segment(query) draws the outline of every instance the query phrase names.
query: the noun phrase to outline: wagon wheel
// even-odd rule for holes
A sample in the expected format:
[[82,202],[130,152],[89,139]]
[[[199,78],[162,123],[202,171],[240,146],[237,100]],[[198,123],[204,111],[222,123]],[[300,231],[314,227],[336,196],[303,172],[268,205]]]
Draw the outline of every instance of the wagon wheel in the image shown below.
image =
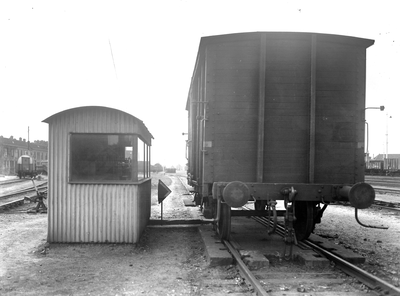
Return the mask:
[[297,240],[301,241],[302,240],[307,239],[314,229],[315,223],[314,224],[315,207],[314,203],[307,201],[303,202],[295,202],[295,215],[296,219],[293,224],[295,231]]
[[220,216],[219,218],[217,227],[219,236],[221,240],[228,240],[230,236],[231,228],[231,208],[225,203],[221,203]]

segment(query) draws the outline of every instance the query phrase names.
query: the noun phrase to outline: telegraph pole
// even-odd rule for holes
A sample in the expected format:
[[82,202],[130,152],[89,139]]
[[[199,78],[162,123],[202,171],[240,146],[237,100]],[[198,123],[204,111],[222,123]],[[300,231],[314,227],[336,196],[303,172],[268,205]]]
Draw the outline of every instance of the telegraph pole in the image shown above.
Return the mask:
[[389,133],[388,127],[388,123],[390,118],[392,118],[392,116],[389,116],[387,112],[386,117],[386,154],[387,164],[387,168],[389,168],[388,155],[388,131]]
[[28,128],[28,152],[30,156],[30,146],[29,133],[29,125]]

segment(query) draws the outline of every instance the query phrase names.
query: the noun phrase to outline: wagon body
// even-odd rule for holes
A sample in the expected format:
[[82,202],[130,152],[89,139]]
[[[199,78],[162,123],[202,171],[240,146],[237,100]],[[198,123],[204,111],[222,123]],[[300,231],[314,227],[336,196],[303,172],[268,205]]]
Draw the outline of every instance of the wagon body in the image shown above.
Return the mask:
[[366,48],[373,44],[373,40],[327,34],[272,32],[257,32],[205,37],[201,39],[187,103],[189,131],[188,145],[189,181],[204,195],[210,195],[213,182],[240,180],[244,182],[302,184],[353,184],[364,180],[364,125],[366,65]]
[[36,165],[35,161],[31,156],[27,155],[23,155],[18,158],[17,163],[17,174],[19,178],[24,178],[27,176],[33,177],[37,174],[36,169]]

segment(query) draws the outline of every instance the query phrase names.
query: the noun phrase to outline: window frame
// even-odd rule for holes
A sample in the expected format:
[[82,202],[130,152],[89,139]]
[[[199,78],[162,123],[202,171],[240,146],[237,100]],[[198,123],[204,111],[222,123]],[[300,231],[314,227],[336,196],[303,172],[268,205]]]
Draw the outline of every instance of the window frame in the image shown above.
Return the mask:
[[[138,170],[139,166],[138,157],[138,149],[142,149],[150,152],[150,145],[144,141],[144,140],[139,134],[131,133],[99,133],[91,132],[87,133],[83,132],[70,132],[68,138],[68,145],[67,166],[68,174],[67,178],[69,184],[138,184],[142,183],[150,178],[150,156],[148,152],[144,157],[148,160],[144,162],[145,166],[149,166],[144,168],[145,172],[148,171],[149,173],[144,173],[144,176],[140,178]],[[108,136],[112,135],[121,136],[132,136],[132,151],[136,151],[136,155],[132,155],[132,162],[136,160],[136,167],[134,164],[131,168],[131,178],[128,180],[86,180],[72,179],[73,175],[72,174],[72,139],[73,135],[84,135],[88,136],[92,135],[97,136]],[[144,143],[144,147],[139,147],[140,142]]]

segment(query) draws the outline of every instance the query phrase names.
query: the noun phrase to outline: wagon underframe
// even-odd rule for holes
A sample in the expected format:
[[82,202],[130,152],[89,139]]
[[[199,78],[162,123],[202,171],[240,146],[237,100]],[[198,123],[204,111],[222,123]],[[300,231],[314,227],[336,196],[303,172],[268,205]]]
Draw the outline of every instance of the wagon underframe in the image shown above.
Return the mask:
[[[298,240],[306,239],[314,229],[316,223],[320,223],[322,215],[328,204],[338,201],[349,201],[351,205],[358,209],[363,209],[369,207],[373,202],[375,198],[375,191],[369,184],[361,182],[354,185],[335,184],[269,183],[246,183],[238,181],[231,182],[214,182],[212,189],[212,199],[205,204],[204,214],[208,212],[208,216],[214,218],[221,239],[228,239],[230,234],[231,216],[263,216],[272,215],[274,218],[274,226],[276,223],[276,216],[285,216],[285,223],[289,230],[292,229]],[[254,210],[237,210],[250,201],[254,201]],[[285,210],[276,210],[277,200],[283,200],[285,205]],[[233,212],[230,208],[236,208]],[[319,206],[322,202],[323,207]]]

